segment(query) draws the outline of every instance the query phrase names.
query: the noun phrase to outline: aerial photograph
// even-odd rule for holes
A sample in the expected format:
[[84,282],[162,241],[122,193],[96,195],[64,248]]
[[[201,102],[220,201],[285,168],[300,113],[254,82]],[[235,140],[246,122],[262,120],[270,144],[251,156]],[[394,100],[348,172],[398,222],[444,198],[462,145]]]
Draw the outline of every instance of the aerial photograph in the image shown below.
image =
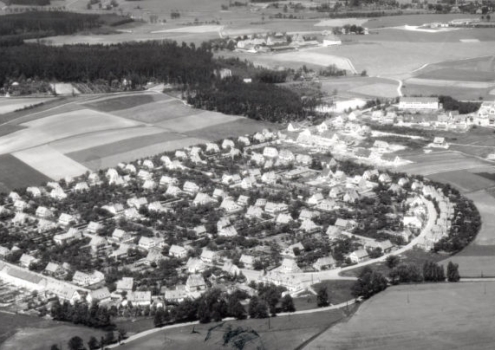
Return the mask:
[[409,350],[495,350],[495,0],[0,0],[0,350]]

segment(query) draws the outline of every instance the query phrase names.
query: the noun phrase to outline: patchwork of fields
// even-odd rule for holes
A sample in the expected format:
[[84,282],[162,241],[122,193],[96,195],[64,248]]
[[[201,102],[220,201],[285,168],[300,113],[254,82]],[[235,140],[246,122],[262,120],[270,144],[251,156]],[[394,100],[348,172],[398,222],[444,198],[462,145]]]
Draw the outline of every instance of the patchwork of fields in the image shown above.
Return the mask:
[[17,118],[10,118],[0,131],[5,131],[0,138],[0,181],[3,191],[19,187],[42,183],[50,179],[58,179],[68,176],[77,176],[87,171],[115,166],[120,162],[126,162],[168,151],[226,137],[245,135],[273,126],[241,117],[194,109],[174,98],[160,93],[143,92],[90,97],[83,97],[49,108],[33,109],[32,113],[24,113]]
[[492,330],[495,313],[495,283],[484,283],[430,284],[408,285],[392,287],[365,302],[349,321],[334,326],[310,343],[303,349],[329,349],[336,350],[353,349],[357,350],[420,349],[438,350],[449,349],[491,349],[495,340],[495,336]]

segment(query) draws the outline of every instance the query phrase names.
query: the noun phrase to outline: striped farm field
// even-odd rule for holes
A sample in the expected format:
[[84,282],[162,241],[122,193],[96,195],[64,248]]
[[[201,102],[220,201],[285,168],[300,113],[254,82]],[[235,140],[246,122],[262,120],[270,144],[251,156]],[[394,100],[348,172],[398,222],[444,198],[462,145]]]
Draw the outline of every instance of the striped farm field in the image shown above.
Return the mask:
[[221,113],[206,111],[200,111],[200,113],[194,115],[177,118],[169,120],[156,124],[162,127],[175,132],[186,133],[194,130],[198,130],[209,127],[234,121],[239,119],[243,117],[227,115]]
[[10,154],[5,154],[0,156],[0,192],[9,192],[9,191],[17,188],[26,187],[30,185],[39,185],[50,180],[51,179]]
[[124,95],[117,97],[103,98],[83,104],[87,107],[96,110],[103,112],[110,112],[132,108],[143,105],[155,102],[162,101],[170,100],[171,98],[163,94],[150,93],[148,94]]
[[182,102],[177,100],[165,100],[158,102],[152,103],[134,107],[123,110],[115,111],[113,114],[124,118],[147,123],[158,123],[172,119],[184,117],[200,113],[201,111],[196,110],[186,105]]

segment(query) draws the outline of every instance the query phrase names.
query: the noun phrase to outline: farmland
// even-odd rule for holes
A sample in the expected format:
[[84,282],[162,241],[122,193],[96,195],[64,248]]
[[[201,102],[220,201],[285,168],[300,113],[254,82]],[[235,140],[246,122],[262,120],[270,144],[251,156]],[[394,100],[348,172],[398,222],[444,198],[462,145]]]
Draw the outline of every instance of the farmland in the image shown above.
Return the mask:
[[11,155],[7,154],[4,155],[0,155],[0,191],[7,191],[11,189],[23,187],[34,184],[40,184],[49,180],[49,178],[38,171],[35,170],[23,162]]
[[4,114],[8,113],[41,103],[45,103],[54,100],[51,98],[18,98],[14,99],[8,98],[0,98],[0,114]]
[[495,337],[492,331],[492,321],[495,316],[495,300],[492,296],[495,291],[495,283],[426,284],[392,287],[365,302],[349,321],[334,326],[310,343],[304,349],[406,349],[488,349],[492,347]]
[[310,314],[295,315],[265,319],[252,319],[241,321],[226,321],[221,328],[217,328],[211,331],[209,340],[205,341],[209,329],[213,328],[215,324],[203,324],[172,329],[158,332],[121,346],[119,348],[124,350],[137,349],[141,350],[156,349],[161,347],[172,348],[178,350],[187,350],[197,348],[208,350],[222,348],[224,331],[230,324],[233,328],[240,327],[247,329],[254,329],[261,337],[248,345],[248,349],[253,345],[260,345],[267,349],[279,350],[294,349],[318,333],[344,318],[345,314],[340,309]]

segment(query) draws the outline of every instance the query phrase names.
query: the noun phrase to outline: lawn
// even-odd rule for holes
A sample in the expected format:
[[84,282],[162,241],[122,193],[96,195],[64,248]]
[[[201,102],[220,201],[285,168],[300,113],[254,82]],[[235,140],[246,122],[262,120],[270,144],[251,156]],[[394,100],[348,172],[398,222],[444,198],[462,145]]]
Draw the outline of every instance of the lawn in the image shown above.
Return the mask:
[[[176,350],[202,349],[206,350],[223,348],[223,336],[228,325],[234,328],[253,329],[261,337],[253,339],[246,347],[250,349],[260,346],[265,349],[276,350],[284,350],[295,349],[322,331],[345,318],[345,312],[338,310],[322,312],[265,319],[252,319],[241,321],[228,321],[221,327],[212,329],[216,324],[210,324],[182,327],[158,332],[118,347],[124,350],[133,349],[145,350],[149,349],[168,348]],[[205,340],[210,329],[211,329],[209,340]]]
[[123,96],[105,99],[101,99],[97,101],[84,104],[86,107],[97,110],[103,112],[111,112],[119,110],[123,110],[154,102],[159,101],[170,99],[166,95],[150,94],[139,94],[135,95],[125,95]]
[[495,340],[493,329],[493,320],[495,316],[495,283],[487,283],[427,284],[392,287],[363,303],[356,314],[349,321],[333,326],[303,349],[353,349],[357,350],[420,349],[438,350],[451,349],[491,349]]
[[4,191],[7,192],[13,189],[25,187],[32,185],[39,185],[48,181],[51,179],[9,154],[5,155],[0,155],[0,191]]

